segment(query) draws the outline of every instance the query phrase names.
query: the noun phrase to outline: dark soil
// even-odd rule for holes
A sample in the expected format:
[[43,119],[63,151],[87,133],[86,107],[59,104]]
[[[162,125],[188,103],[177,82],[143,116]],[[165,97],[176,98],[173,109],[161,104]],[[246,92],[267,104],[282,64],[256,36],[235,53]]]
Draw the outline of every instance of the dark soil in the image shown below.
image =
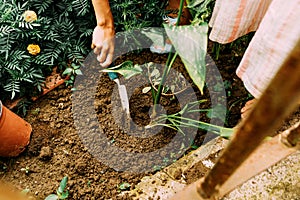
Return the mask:
[[[142,94],[141,90],[145,85],[138,86],[139,90],[133,90],[129,88],[136,88],[134,84],[144,82],[141,76],[129,81],[121,80],[127,87],[130,99],[130,110],[133,121],[129,122],[121,109],[115,83],[109,79],[107,75],[91,74],[91,81],[81,82],[75,86],[77,90],[72,96],[71,88],[63,86],[58,88],[37,100],[31,107],[25,119],[32,125],[33,130],[30,144],[25,152],[17,158],[0,158],[0,180],[10,183],[21,190],[29,189],[31,194],[41,200],[51,193],[55,193],[61,179],[67,175],[69,179],[67,187],[70,193],[69,199],[122,199],[118,195],[120,191],[120,184],[129,183],[132,189],[144,175],[148,175],[171,163],[189,150],[191,145],[200,147],[207,132],[200,130],[186,129],[186,136],[178,133],[172,129],[159,127],[145,130],[144,126],[150,122],[150,115],[153,102],[150,93]],[[227,104],[228,111],[225,126],[234,127],[240,119],[240,110],[249,97],[241,82],[235,74],[236,69],[242,55],[231,51],[223,52],[216,64],[226,84]],[[170,96],[162,98],[162,105],[158,110],[164,113],[175,113],[180,111],[180,106],[193,99],[192,90],[197,99],[209,99],[211,92],[206,90],[202,97],[194,85],[190,84],[190,88],[174,99]],[[141,64],[148,62],[164,63],[168,55],[159,55],[153,54],[148,51],[142,51],[138,55],[134,54],[122,59],[128,59]],[[174,65],[174,69],[182,74],[190,82],[181,62],[178,58]],[[212,102],[209,101],[201,106],[206,108],[211,106]],[[209,122],[205,114],[201,114],[201,120]],[[27,167],[29,169],[27,174],[20,169]],[[90,90],[96,83],[97,91]],[[189,117],[198,119],[200,116],[190,115]],[[208,58],[208,66],[213,63]],[[215,86],[217,92],[219,86]],[[94,98],[90,101],[90,96]],[[131,134],[127,134],[129,130]]]
[[[209,172],[210,168],[209,168],[202,163],[203,162],[198,162],[192,167],[191,168],[184,172],[184,174],[186,178],[185,181],[186,179],[187,184],[190,184],[196,181],[202,177],[206,175],[205,174]],[[220,154],[220,152],[218,152],[213,154],[212,154],[207,158],[204,160],[209,160],[213,163],[215,163]]]

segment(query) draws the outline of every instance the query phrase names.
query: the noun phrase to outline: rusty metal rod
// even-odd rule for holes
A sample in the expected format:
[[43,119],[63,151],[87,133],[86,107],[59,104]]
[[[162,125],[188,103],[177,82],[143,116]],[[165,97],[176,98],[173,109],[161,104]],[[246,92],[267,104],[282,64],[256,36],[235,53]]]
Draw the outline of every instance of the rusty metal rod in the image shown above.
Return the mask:
[[265,137],[273,135],[278,127],[282,124],[282,120],[286,118],[297,106],[300,98],[300,39],[296,46],[283,64],[278,72],[265,91],[254,106],[245,120],[241,122],[228,146],[227,146],[217,162],[210,172],[205,177],[202,182],[198,183],[197,187],[197,191],[202,198],[212,198],[217,194],[218,190],[235,171],[248,156],[252,153]]

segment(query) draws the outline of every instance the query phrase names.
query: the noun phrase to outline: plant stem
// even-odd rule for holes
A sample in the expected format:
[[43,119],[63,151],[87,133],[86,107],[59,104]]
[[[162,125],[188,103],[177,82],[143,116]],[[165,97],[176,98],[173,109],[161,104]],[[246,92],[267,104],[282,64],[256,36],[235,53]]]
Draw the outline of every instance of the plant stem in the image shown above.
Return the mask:
[[178,26],[180,22],[180,20],[182,13],[184,2],[184,0],[180,0],[180,5],[178,14],[177,19],[176,26]]
[[[162,91],[163,87],[163,85],[168,74],[172,65],[175,60],[175,59],[178,54],[176,52],[174,55],[172,59],[171,60],[172,55],[172,51],[173,47],[172,47],[170,52],[169,53],[168,58],[166,64],[166,66],[163,72],[162,78],[159,84],[157,94],[156,92],[154,103],[152,115],[152,117],[153,119],[156,115],[156,111],[157,105],[160,101]],[[184,2],[184,0],[180,0],[180,5],[178,14],[177,19],[176,26],[178,26],[180,22],[180,20],[182,13]]]
[[[195,120],[193,119],[180,116],[177,115],[177,112],[176,114],[166,115],[162,115],[150,126],[148,127],[161,126],[165,126],[170,128],[179,130],[180,128],[178,127],[191,127],[203,129],[205,130],[214,132],[214,133],[222,135],[222,132],[227,131],[232,131],[232,128],[228,128],[212,124],[207,123],[202,121]],[[168,125],[164,123],[159,123],[166,120],[170,121],[172,124],[173,125]]]
[[[193,126],[197,124],[205,126],[212,128],[214,128],[218,130],[228,130],[231,128],[227,128],[212,124],[201,121],[195,120],[188,118],[187,118],[180,116],[181,117],[177,116],[170,116],[170,118],[172,118],[176,121],[174,122],[178,122],[178,123],[190,126],[190,125]],[[186,120],[187,122],[180,121],[180,119],[182,120]],[[200,128],[204,128],[202,127],[196,126],[196,127]],[[206,129],[210,131],[213,129]]]
[[218,43],[214,43],[213,46],[213,52],[215,55],[216,60],[220,59],[219,58],[220,50],[220,44]]
[[[157,105],[160,101],[162,91],[163,87],[163,85],[168,74],[172,65],[174,62],[178,54],[177,51],[172,58],[172,59],[173,60],[169,61],[171,58],[172,54],[169,54],[167,62],[162,75],[162,78],[159,84],[157,92],[155,96],[154,105],[153,110],[152,117],[155,117],[156,115],[156,109]],[[168,63],[170,64],[167,64]]]

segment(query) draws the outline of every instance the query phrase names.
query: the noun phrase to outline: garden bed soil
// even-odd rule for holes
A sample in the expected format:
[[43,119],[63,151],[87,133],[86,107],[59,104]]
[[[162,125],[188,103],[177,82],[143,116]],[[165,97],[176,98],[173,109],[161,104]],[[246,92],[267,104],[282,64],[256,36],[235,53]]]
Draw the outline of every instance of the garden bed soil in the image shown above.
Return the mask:
[[[75,117],[73,111],[77,108],[72,107],[72,92],[70,87],[61,86],[39,99],[31,106],[25,119],[32,125],[33,129],[31,141],[26,151],[16,158],[0,158],[0,180],[11,184],[20,190],[29,189],[31,195],[38,199],[42,199],[51,193],[55,193],[60,181],[64,176],[68,176],[69,180],[67,186],[70,194],[68,199],[130,199],[130,197],[117,197],[121,191],[119,186],[123,183],[129,183],[132,190],[143,176],[152,174],[162,166],[157,169],[138,172],[140,168],[127,172],[118,167],[118,171],[99,161],[95,155],[91,155],[88,148],[82,142],[85,136],[79,135],[74,124]],[[110,142],[125,151],[136,153],[150,152],[156,149],[166,146],[172,139],[175,133],[171,130],[143,138],[129,135],[116,126],[114,113],[120,113],[120,110],[113,110],[111,105],[117,100],[111,98],[115,83],[109,80],[108,75],[103,75],[97,88],[96,97],[93,107],[96,112],[100,125]],[[226,126],[231,127],[235,126],[240,119],[240,110],[249,96],[235,72],[242,55],[231,51],[225,51],[220,57],[216,64],[223,78],[227,84],[226,89],[229,113],[226,122]],[[138,125],[131,125],[131,129],[138,130],[149,122],[149,111],[152,105],[151,95],[133,91],[130,101],[131,116]],[[137,55],[133,54],[125,58],[141,64],[149,61],[164,63],[168,55],[157,55],[145,50]],[[171,113],[177,112],[181,109],[171,99],[165,99],[163,105],[167,111]],[[197,131],[197,135],[192,146],[201,146],[206,131]],[[122,166],[123,158],[116,152],[111,152],[111,159],[119,160]],[[182,63],[177,59],[174,66],[186,76]],[[153,160],[139,161],[146,166],[156,166],[155,157]],[[191,182],[195,177],[192,172],[186,177],[191,177]],[[162,157],[167,157],[168,152],[161,152]],[[179,147],[178,156],[184,154]],[[197,98],[204,98],[200,94],[196,92]],[[84,116],[84,107],[76,109],[81,109]],[[85,101],[82,96],[79,100]],[[204,115],[204,120],[209,121]],[[209,102],[204,106],[210,106]],[[88,127],[87,132],[91,130]]]

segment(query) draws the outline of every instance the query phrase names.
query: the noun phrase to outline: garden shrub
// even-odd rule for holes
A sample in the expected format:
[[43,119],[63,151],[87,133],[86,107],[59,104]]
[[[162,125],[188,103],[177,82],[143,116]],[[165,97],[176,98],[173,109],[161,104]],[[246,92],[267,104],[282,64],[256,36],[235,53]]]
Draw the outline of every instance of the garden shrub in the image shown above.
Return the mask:
[[146,0],[142,1],[138,0],[110,0],[110,3],[115,22],[115,27],[117,32],[120,31],[129,31],[133,29],[147,27],[157,27],[162,25],[163,19],[162,19],[165,14],[164,8],[168,2],[165,0]]
[[[70,63],[79,64],[90,51],[91,37],[94,27],[96,24],[93,7],[90,0],[26,0],[0,0],[0,86],[1,100],[23,96],[28,96],[35,95],[40,91],[45,76],[49,74],[54,66],[59,66],[59,70],[64,70]],[[116,31],[127,31],[135,28],[139,28],[149,26],[159,26],[162,20],[164,1],[160,0],[149,0],[141,2],[137,0],[111,0],[110,2],[115,22]]]
[[93,29],[91,21],[95,18],[90,14],[91,8],[89,0],[79,0],[75,1],[63,0],[59,1],[47,0],[42,1],[36,0],[23,1],[21,0],[0,0],[0,55],[0,83],[1,99],[18,97],[19,96],[30,95],[41,90],[41,84],[44,80],[44,77],[52,70],[53,66],[57,65],[61,68],[66,67],[68,62],[79,62],[83,60],[89,49],[87,44],[90,43],[90,36]]

